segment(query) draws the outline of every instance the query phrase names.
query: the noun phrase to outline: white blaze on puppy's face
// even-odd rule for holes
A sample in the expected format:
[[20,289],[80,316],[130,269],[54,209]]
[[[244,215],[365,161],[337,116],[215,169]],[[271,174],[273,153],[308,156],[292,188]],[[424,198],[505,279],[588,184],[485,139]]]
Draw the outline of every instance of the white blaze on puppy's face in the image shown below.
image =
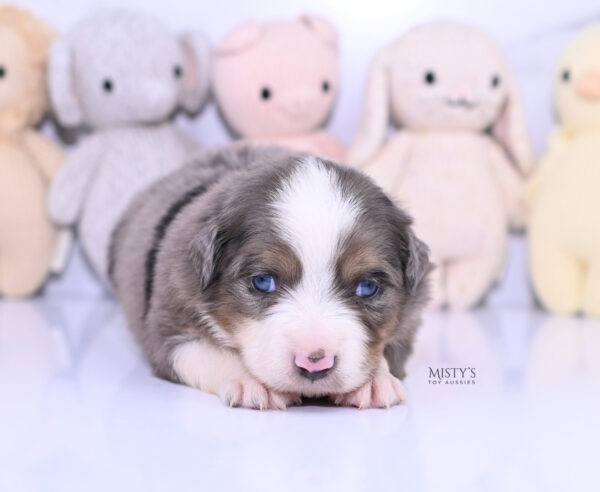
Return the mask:
[[[365,370],[368,339],[366,329],[357,316],[335,293],[335,268],[344,239],[361,213],[359,204],[343,194],[334,170],[328,169],[313,158],[306,158],[295,170],[278,191],[271,204],[275,223],[283,240],[290,246],[300,261],[302,268],[300,283],[286,290],[260,321],[248,320],[238,328],[236,335],[244,360],[251,372],[269,386],[282,391],[299,391],[307,395],[315,395],[352,390],[365,382],[368,376]],[[326,377],[313,381],[301,375],[294,361],[306,358],[319,350],[329,360],[335,361],[335,365]]]

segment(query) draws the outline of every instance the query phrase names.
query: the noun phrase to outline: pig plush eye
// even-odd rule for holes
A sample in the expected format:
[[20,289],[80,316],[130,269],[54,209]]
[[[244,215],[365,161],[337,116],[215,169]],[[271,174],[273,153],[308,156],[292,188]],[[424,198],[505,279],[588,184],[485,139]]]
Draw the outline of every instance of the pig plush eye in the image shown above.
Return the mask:
[[274,277],[268,274],[261,274],[256,276],[252,277],[252,282],[255,289],[261,292],[265,293],[269,293],[274,291],[276,287]]
[[367,298],[371,297],[376,294],[379,289],[377,283],[371,280],[364,280],[359,282],[356,289],[356,294],[360,297]]
[[491,82],[491,84],[492,88],[496,88],[500,86],[501,80],[499,76],[500,75],[493,75]]
[[322,88],[323,92],[327,93],[328,92],[330,88],[330,84],[329,81],[325,80],[322,83]]
[[263,87],[260,94],[262,99],[265,100],[269,100],[271,97],[271,91],[267,86]]
[[174,77],[178,79],[182,77],[183,71],[180,65],[175,65],[173,69],[173,73]]
[[561,74],[561,76],[562,80],[566,83],[570,81],[571,76],[570,71],[569,69],[564,69]]
[[0,65],[0,79],[4,79],[6,76],[6,69],[5,67]]

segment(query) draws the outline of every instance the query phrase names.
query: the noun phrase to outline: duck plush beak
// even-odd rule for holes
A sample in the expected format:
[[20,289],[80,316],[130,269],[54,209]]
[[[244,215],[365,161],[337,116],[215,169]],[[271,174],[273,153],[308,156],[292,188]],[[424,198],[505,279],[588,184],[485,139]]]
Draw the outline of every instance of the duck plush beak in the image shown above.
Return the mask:
[[582,74],[576,82],[576,90],[579,95],[584,98],[593,101],[600,100],[600,70],[589,70]]

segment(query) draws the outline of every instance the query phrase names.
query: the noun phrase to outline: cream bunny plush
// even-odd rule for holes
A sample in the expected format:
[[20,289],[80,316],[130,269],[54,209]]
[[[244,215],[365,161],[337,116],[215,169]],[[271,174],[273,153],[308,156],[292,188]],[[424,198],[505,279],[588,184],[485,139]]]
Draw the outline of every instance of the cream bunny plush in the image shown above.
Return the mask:
[[[416,27],[378,53],[372,65],[367,84],[366,100],[359,132],[349,150],[348,161],[368,173],[413,215],[417,232],[429,245],[436,269],[432,276],[432,306],[465,309],[477,304],[502,271],[506,251],[509,225],[520,226],[522,219],[522,176],[532,168],[533,155],[514,78],[500,50],[485,34],[474,28],[453,22],[435,22]],[[386,142],[389,121],[399,128]]]
[[582,32],[569,44],[559,60],[554,77],[554,94],[556,110],[560,123],[558,130],[551,136],[548,149],[528,187],[529,221],[529,246],[531,275],[535,292],[544,306],[554,313],[567,314],[580,312],[600,317],[600,24],[595,24]]
[[204,37],[196,33],[177,36],[169,32],[157,19],[139,12],[124,10],[114,10],[97,13],[83,20],[53,44],[49,67],[49,85],[53,107],[61,123],[68,126],[87,126],[94,131],[71,152],[52,184],[49,200],[50,214],[58,224],[76,225],[84,250],[96,272],[106,284],[111,233],[132,197],[144,187],[183,164],[196,149],[194,143],[177,129],[170,118],[179,106],[192,113],[199,110],[208,94],[210,50]]
[[322,128],[332,112],[339,88],[339,59],[337,49],[337,33],[334,27],[322,18],[310,15],[304,15],[294,21],[276,21],[261,23],[250,21],[235,28],[216,45],[213,61],[213,92],[221,113],[233,133],[249,142],[261,144],[273,143],[297,150],[339,160],[344,157],[344,149],[336,139]]
[[47,188],[63,159],[62,152],[35,129],[47,108],[46,73],[46,61],[54,34],[50,28],[26,11],[12,6],[0,6],[0,296],[19,297],[32,294],[40,288],[50,269],[58,238],[58,232],[48,218],[45,207]]

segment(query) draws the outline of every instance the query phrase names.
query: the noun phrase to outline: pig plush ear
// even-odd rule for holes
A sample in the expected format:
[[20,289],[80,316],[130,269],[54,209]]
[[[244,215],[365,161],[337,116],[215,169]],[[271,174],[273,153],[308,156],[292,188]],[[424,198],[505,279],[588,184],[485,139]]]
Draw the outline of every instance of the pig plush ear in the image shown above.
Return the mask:
[[497,119],[493,124],[492,129],[492,134],[499,141],[510,156],[521,173],[526,176],[531,172],[535,158],[527,129],[523,106],[517,86],[516,81],[512,73],[507,69],[500,83],[506,84],[507,97],[503,107]]
[[247,21],[234,29],[224,36],[224,38],[219,42],[215,48],[215,55],[229,55],[247,49],[261,38],[263,34],[263,27],[258,23],[254,21]]
[[55,113],[60,123],[66,126],[77,126],[83,124],[83,114],[81,106],[76,94],[73,65],[73,53],[69,42],[67,38],[63,36],[56,39],[53,44],[51,50],[48,65],[48,83],[51,102]]
[[299,21],[309,28],[320,38],[326,43],[337,47],[338,39],[338,35],[337,31],[333,25],[323,18],[314,15],[306,14],[300,15]]
[[366,85],[365,99],[358,131],[348,151],[346,159],[349,164],[359,168],[365,165],[373,157],[384,141],[389,123],[390,112],[389,62],[391,47],[386,47],[377,54],[371,65]]
[[187,112],[194,113],[198,112],[202,107],[208,97],[209,92],[210,70],[211,51],[209,43],[205,36],[197,32],[185,33],[181,38],[181,43],[184,57],[183,74],[183,86],[181,98],[181,104]]

